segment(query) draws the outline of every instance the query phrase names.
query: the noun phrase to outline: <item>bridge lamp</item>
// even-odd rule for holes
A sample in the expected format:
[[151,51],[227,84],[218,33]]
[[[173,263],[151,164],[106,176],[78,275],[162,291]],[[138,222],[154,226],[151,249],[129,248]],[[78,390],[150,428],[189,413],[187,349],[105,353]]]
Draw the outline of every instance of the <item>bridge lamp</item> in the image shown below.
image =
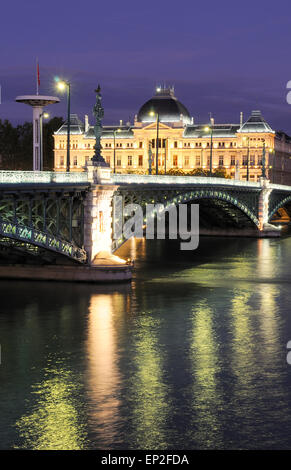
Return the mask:
[[158,156],[159,138],[159,115],[158,111],[156,114],[154,111],[152,111],[148,114],[151,116],[156,116],[157,129],[156,140],[156,175],[158,175]]
[[113,133],[114,145],[113,143],[114,147],[114,166],[113,173],[116,173],[116,159],[115,146],[116,148],[115,142],[116,136],[116,132],[119,133],[121,132],[121,129],[116,129],[118,130],[114,130]]
[[62,92],[66,90],[67,92],[67,152],[66,171],[69,172],[70,170],[70,89],[71,85],[70,82],[63,80],[59,79],[59,77],[56,77],[55,80],[57,89]]
[[210,132],[210,140],[211,138],[210,145],[210,176],[212,176],[212,163],[213,145],[213,130],[212,126],[207,126],[205,127],[204,128],[204,132]]

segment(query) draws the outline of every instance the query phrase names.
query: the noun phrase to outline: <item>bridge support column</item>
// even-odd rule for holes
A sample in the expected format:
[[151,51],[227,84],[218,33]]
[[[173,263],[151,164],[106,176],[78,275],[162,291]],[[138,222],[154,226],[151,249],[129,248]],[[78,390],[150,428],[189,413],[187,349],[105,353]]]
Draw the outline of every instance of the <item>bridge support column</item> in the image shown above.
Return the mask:
[[268,222],[269,216],[269,198],[272,190],[269,186],[270,181],[265,178],[261,178],[261,186],[262,188],[260,193],[259,202],[258,213],[259,225],[259,229],[263,237],[264,236],[280,236],[280,230],[276,227]]
[[261,186],[262,188],[260,193],[259,202],[258,212],[259,226],[259,230],[264,230],[264,225],[268,223],[269,203],[269,197],[272,191],[268,186],[269,184],[269,180],[264,179],[266,178],[261,178]]
[[113,195],[117,188],[117,186],[113,185],[110,175],[110,167],[101,168],[95,166],[90,163],[88,165],[88,175],[93,183],[91,189],[84,202],[84,247],[88,254],[88,260],[89,264],[92,264],[96,255],[101,252],[112,253],[112,201]]

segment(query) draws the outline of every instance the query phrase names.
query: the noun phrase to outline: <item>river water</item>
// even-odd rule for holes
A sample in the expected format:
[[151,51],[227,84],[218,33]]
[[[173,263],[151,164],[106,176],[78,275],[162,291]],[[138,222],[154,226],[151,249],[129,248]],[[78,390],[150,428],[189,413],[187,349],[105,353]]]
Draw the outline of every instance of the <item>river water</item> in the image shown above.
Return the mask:
[[0,388],[0,448],[41,449],[211,449],[234,448],[286,449],[291,447],[291,367],[286,362],[287,350],[286,345],[291,336],[291,237],[277,240],[202,238],[198,249],[192,252],[181,252],[177,241],[132,240],[120,249],[119,255],[135,257],[135,274],[131,284],[107,285],[0,281],[0,341],[1,345]]

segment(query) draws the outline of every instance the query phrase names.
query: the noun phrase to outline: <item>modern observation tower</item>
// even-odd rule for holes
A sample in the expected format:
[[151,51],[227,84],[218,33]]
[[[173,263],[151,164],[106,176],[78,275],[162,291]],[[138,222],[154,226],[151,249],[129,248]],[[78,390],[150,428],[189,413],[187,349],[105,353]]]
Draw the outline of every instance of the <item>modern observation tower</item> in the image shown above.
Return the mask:
[[42,120],[44,114],[43,109],[45,106],[56,103],[60,101],[58,97],[39,95],[38,90],[38,84],[37,87],[37,95],[25,95],[16,97],[15,101],[17,102],[26,104],[32,106],[33,110],[33,171],[41,171],[43,168],[43,153],[42,130]]

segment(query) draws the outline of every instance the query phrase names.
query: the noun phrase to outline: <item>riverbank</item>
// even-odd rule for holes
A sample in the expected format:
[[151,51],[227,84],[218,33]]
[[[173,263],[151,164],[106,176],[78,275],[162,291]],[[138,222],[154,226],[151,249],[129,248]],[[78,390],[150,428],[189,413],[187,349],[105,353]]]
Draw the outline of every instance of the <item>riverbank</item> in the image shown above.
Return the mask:
[[16,265],[6,265],[0,266],[0,279],[38,280],[41,281],[58,281],[81,282],[108,283],[131,281],[132,277],[133,264],[119,265],[71,266],[55,265],[44,265],[40,266],[15,264]]

